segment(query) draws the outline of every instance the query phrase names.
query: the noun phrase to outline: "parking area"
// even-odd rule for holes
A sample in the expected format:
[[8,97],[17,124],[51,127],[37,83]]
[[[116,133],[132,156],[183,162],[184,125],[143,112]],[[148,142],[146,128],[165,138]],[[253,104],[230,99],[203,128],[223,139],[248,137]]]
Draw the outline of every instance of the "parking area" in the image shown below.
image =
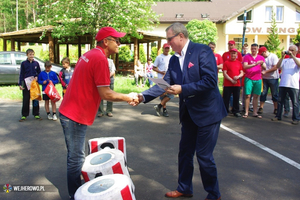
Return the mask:
[[[300,196],[300,158],[299,154],[300,144],[300,126],[291,125],[291,115],[280,122],[271,122],[273,105],[266,103],[264,108],[263,119],[251,117],[251,112],[247,119],[234,117],[230,115],[223,120],[217,145],[214,154],[218,169],[220,188],[222,195],[222,200],[267,200],[271,199],[298,200]],[[174,98],[168,105],[169,118],[156,116],[153,106],[160,101],[156,100],[150,103],[132,107],[124,103],[114,103],[114,114],[112,118],[106,117],[96,118],[94,124],[87,129],[87,140],[92,138],[120,136],[126,139],[128,165],[131,178],[135,186],[135,195],[137,200],[158,200],[165,199],[164,195],[167,191],[177,189],[177,161],[178,145],[180,138],[180,127],[178,113],[178,98]],[[43,103],[41,103],[41,115],[45,120],[37,121],[31,116],[23,123],[17,122],[20,116],[21,106],[21,101],[6,101],[0,100],[0,133],[0,171],[1,175],[0,184],[9,184],[13,186],[42,185],[47,188],[47,192],[18,192],[0,193],[0,199],[18,200],[29,199],[68,200],[66,178],[66,150],[63,133],[59,121],[51,121],[46,119]],[[206,195],[201,183],[198,166],[195,159],[194,182],[194,195],[191,199],[205,199]]]

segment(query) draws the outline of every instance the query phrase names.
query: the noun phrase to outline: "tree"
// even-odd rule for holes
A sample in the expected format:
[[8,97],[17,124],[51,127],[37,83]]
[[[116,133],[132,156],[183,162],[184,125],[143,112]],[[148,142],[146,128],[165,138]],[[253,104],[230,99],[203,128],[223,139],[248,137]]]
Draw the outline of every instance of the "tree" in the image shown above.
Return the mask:
[[297,30],[297,34],[295,38],[293,39],[293,43],[296,44],[296,43],[300,43],[300,24]]
[[217,31],[216,24],[206,19],[202,21],[195,19],[188,22],[188,24],[186,26],[187,29],[189,34],[189,39],[194,42],[197,43],[207,44],[210,42],[216,42],[218,38],[217,35]]
[[119,60],[121,61],[130,62],[132,58],[131,53],[129,46],[125,45],[126,46],[121,46],[119,49]]
[[1,0],[0,3],[0,32],[5,32],[16,31],[16,21],[17,17],[16,12],[17,9],[16,2],[18,2],[18,29],[25,29],[29,27],[29,24],[34,22],[36,10],[37,0]]
[[145,63],[147,62],[146,55],[144,48],[144,46],[142,43],[139,48],[139,58],[140,62],[144,64]]
[[157,56],[158,50],[156,46],[155,46],[151,48],[151,52],[150,56],[153,62],[153,64]]
[[280,51],[279,44],[280,46],[281,42],[279,38],[277,25],[276,22],[275,14],[272,10],[272,19],[271,26],[269,34],[267,38],[268,38],[264,45],[268,50],[268,51],[273,53],[277,53],[277,51]]
[[155,3],[151,0],[116,0],[112,1],[102,0],[67,0],[63,1],[51,0],[39,0],[39,18],[42,19],[36,23],[39,25],[51,25],[55,26],[52,36],[61,40],[65,40],[65,37],[76,37],[79,35],[84,35],[88,33],[94,36],[101,27],[109,26],[114,27],[116,30],[128,33],[134,37],[140,38],[143,36],[137,32],[140,30],[152,30],[155,24],[159,23],[159,17],[151,8]]

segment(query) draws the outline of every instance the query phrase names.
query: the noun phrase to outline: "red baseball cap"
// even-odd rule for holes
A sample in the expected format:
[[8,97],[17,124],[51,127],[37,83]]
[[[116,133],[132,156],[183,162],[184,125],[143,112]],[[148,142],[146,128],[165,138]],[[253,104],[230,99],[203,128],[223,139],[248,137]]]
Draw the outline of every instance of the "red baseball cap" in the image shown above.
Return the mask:
[[260,48],[259,49],[259,53],[257,54],[261,55],[262,53],[267,51],[267,48],[266,47],[262,47]]
[[235,41],[233,40],[231,40],[227,43],[230,44],[231,44],[235,45]]
[[167,43],[166,42],[163,46],[163,48],[170,48],[170,45]]
[[100,41],[109,36],[115,37],[118,38],[123,37],[127,34],[123,32],[117,32],[114,28],[110,27],[104,27],[100,29],[95,37],[96,42],[97,41]]
[[235,49],[232,49],[228,52],[238,52],[238,50],[234,48]]

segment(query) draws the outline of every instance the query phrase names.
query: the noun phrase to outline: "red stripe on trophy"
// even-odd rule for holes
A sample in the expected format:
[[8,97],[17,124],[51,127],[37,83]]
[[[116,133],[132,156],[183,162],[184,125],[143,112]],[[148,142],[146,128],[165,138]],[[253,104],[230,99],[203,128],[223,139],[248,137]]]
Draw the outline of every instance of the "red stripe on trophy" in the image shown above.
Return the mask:
[[91,141],[91,153],[94,153],[98,151],[98,142],[96,141]]
[[118,149],[124,153],[124,141],[125,140],[122,139],[118,140]]
[[121,195],[123,200],[133,200],[132,197],[130,190],[128,185],[123,189],[121,191]]
[[119,162],[113,166],[112,167],[113,173],[116,174],[123,174],[123,172],[120,162]]
[[87,182],[91,180],[89,178],[87,172],[81,171],[83,177],[86,183]]

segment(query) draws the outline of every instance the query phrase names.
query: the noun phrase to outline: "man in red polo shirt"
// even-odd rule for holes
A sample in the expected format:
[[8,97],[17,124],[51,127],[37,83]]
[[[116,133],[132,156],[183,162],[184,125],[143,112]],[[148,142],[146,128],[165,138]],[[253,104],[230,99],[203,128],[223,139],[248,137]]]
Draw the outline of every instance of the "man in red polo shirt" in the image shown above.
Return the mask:
[[118,93],[110,89],[110,75],[107,57],[118,52],[118,47],[120,44],[119,38],[124,37],[126,33],[117,32],[116,30],[110,27],[105,27],[100,29],[95,38],[97,42],[96,48],[92,49],[81,56],[77,63],[66,93],[59,109],[60,115],[60,121],[63,128],[67,150],[67,176],[68,188],[70,199],[74,199],[75,192],[81,185],[81,169],[85,159],[85,138],[87,127],[93,123],[99,107],[101,99],[109,101],[125,101],[134,105],[135,98],[134,96]]
[[[230,40],[228,43],[228,51],[223,54],[222,56],[223,62],[228,61],[226,60],[230,60],[230,50],[235,49],[236,49],[235,45],[235,41],[234,40]],[[242,62],[243,58],[241,53],[239,52],[237,52],[238,55],[237,60],[241,62]]]
[[216,59],[217,67],[219,71],[221,69],[222,71],[223,65],[223,60],[221,55],[214,52],[216,45],[214,42],[210,42],[208,45],[211,49],[213,52]]
[[231,49],[230,52],[231,59],[226,61],[223,66],[224,83],[223,96],[223,100],[228,113],[229,113],[229,104],[230,96],[233,95],[233,100],[232,113],[237,117],[241,117],[241,115],[239,110],[239,106],[240,86],[241,86],[240,82],[240,78],[243,77],[243,67],[241,62],[237,60],[238,49]]

